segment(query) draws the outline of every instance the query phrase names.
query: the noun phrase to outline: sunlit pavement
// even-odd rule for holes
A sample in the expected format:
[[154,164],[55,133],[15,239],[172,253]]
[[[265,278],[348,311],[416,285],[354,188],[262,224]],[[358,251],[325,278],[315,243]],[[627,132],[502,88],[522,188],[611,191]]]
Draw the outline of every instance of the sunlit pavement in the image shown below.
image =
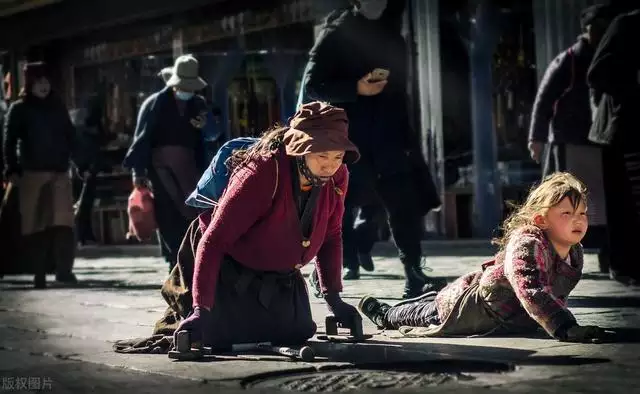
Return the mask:
[[[73,289],[52,284],[48,290],[33,290],[31,276],[10,276],[0,280],[0,392],[17,392],[41,389],[56,392],[111,392],[122,389],[131,389],[140,392],[232,392],[259,389],[245,387],[250,378],[269,372],[281,374],[297,371],[308,373],[331,366],[359,366],[372,363],[388,363],[388,370],[395,369],[399,361],[425,361],[423,368],[427,373],[436,365],[464,373],[454,379],[432,379],[404,389],[425,392],[574,392],[578,393],[603,392],[636,392],[640,377],[640,336],[640,289],[623,286],[598,273],[595,255],[587,255],[584,277],[570,298],[570,307],[581,324],[593,324],[613,328],[625,328],[626,343],[606,344],[568,344],[545,338],[476,338],[403,339],[395,332],[380,332],[371,324],[365,321],[365,333],[376,334],[368,343],[330,345],[315,341],[310,344],[324,357],[313,363],[293,362],[277,356],[251,355],[212,362],[174,362],[165,355],[121,354],[113,352],[112,345],[115,340],[149,336],[166,306],[159,293],[159,288],[167,273],[167,266],[158,257],[100,257],[100,250],[96,249],[77,260],[75,271],[81,283]],[[377,257],[375,273],[363,272],[361,280],[345,282],[344,298],[355,305],[362,295],[370,294],[396,303],[403,287],[402,269],[397,258]],[[432,275],[453,278],[479,266],[489,255],[487,248],[466,248],[454,244],[439,248],[427,259]],[[312,310],[320,332],[324,331],[324,317],[327,312],[321,300],[312,299]],[[358,392],[377,391],[372,386],[382,387],[376,374],[353,385],[361,388]],[[349,388],[338,385],[322,387],[311,384],[296,389],[307,391],[329,391]],[[257,384],[262,392],[280,392],[287,384]],[[404,378],[386,386],[385,392],[401,386]],[[488,368],[478,367],[484,362]]]

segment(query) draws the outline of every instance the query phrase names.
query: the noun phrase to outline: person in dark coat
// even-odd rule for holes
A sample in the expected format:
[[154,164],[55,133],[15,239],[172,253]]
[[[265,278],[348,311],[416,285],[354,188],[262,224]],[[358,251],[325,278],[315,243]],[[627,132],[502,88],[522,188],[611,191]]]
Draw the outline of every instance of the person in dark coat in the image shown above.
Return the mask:
[[101,81],[95,93],[88,101],[86,116],[81,121],[79,137],[82,141],[82,161],[77,153],[76,156],[77,172],[81,182],[80,192],[76,202],[76,218],[77,238],[80,244],[86,244],[96,242],[93,231],[92,216],[98,181],[97,175],[105,166],[102,150],[112,139],[111,135],[108,131],[107,104],[113,87],[105,81]]
[[[601,249],[600,258],[602,267],[608,267],[608,254],[606,244],[606,221],[601,147],[589,141],[588,136],[591,125],[590,92],[587,83],[587,71],[599,42],[613,16],[611,7],[604,5],[594,5],[585,9],[581,14],[581,26],[584,32],[578,38],[576,43],[558,55],[548,67],[538,89],[532,111],[528,146],[532,159],[538,163],[543,162],[543,178],[554,172],[568,171],[579,177],[589,188],[589,212],[590,226],[589,233],[583,244],[588,247],[596,247]],[[548,144],[546,158],[542,158],[544,147]]]
[[422,161],[419,140],[408,123],[409,118],[406,87],[408,66],[405,43],[400,30],[405,1],[354,1],[354,7],[333,12],[326,19],[309,57],[303,78],[304,93],[309,99],[326,101],[345,109],[350,120],[349,136],[360,149],[363,159],[349,168],[352,174],[344,224],[346,278],[356,278],[359,265],[356,245],[351,234],[356,209],[364,204],[358,200],[358,196],[369,196],[371,188],[377,192],[387,212],[391,231],[405,269],[406,281],[403,297],[410,298],[429,290],[438,290],[446,285],[445,281],[427,277],[421,269],[422,253],[420,242],[423,230],[422,221],[425,214],[440,204],[419,194],[422,177],[431,175],[416,172],[415,162]]
[[631,6],[630,2],[619,5],[624,8],[630,7],[636,10],[618,15],[608,28],[597,49],[587,75],[589,85],[593,90],[593,95],[596,99],[597,108],[589,139],[604,146],[604,174],[606,206],[609,235],[611,277],[625,283],[637,283],[640,279],[640,266],[637,262],[636,244],[638,231],[640,227],[640,160],[640,119],[638,113],[640,106],[640,53],[637,47],[637,41],[640,36],[640,8],[636,5]]
[[25,266],[31,267],[35,273],[34,282],[36,288],[46,288],[46,273],[50,264],[56,265],[56,281],[74,284],[77,280],[72,271],[75,249],[72,187],[69,171],[75,140],[75,131],[64,103],[51,89],[46,63],[27,63],[24,69],[25,85],[20,94],[20,98],[10,105],[4,125],[5,136],[4,140],[5,176],[12,184],[17,185],[23,240],[23,259]]
[[134,139],[125,157],[123,165],[132,170],[134,187],[148,187],[150,183],[154,196],[155,212],[161,251],[170,268],[175,265],[180,244],[189,225],[199,212],[184,203],[185,199],[193,190],[206,166],[204,144],[202,130],[206,123],[207,106],[204,98],[193,93],[202,89],[207,83],[198,76],[199,63],[192,55],[185,55],[177,58],[171,75],[165,88],[153,94],[145,100],[140,109]]

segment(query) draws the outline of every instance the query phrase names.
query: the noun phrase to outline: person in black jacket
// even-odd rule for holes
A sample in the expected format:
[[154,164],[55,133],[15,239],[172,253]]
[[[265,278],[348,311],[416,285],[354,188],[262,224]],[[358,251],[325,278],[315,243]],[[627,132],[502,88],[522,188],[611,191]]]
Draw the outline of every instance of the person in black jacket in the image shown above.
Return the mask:
[[547,69],[539,87],[533,107],[529,132],[529,149],[533,160],[541,162],[545,144],[550,143],[550,153],[544,166],[543,177],[555,171],[565,171],[567,166],[565,152],[566,145],[592,145],[588,138],[591,121],[589,98],[589,89],[586,79],[587,71],[599,42],[611,20],[609,7],[602,5],[595,5],[583,10],[581,17],[581,25],[584,31],[576,43],[555,57]]
[[206,125],[208,111],[205,99],[194,93],[206,87],[206,83],[199,75],[199,62],[191,55],[183,55],[177,58],[165,88],[153,94],[146,99],[140,108],[133,142],[125,156],[123,163],[125,168],[131,169],[134,187],[151,187],[154,195],[154,209],[160,243],[160,251],[172,270],[177,262],[177,254],[183,238],[191,222],[200,212],[184,203],[188,195],[192,192],[208,163],[205,163],[205,148],[202,130]]
[[11,104],[4,123],[5,136],[4,141],[5,173],[7,179],[18,186],[22,233],[23,237],[24,263],[32,267],[35,273],[35,288],[46,288],[46,279],[47,263],[53,263],[56,268],[56,281],[74,284],[76,277],[71,273],[75,251],[72,189],[69,171],[74,142],[75,132],[65,105],[51,89],[46,66],[43,62],[27,64],[24,69],[25,85],[18,100]]
[[611,277],[625,283],[638,283],[640,279],[640,266],[637,262],[637,252],[635,248],[640,220],[640,128],[640,54],[637,47],[637,40],[640,35],[640,8],[636,5],[630,6],[628,2],[619,5],[623,10],[628,7],[635,8],[634,11],[619,15],[611,24],[602,39],[597,49],[587,75],[589,85],[593,90],[593,94],[598,100],[593,126],[589,135],[590,140],[604,145],[604,166],[607,215],[609,232]]
[[[588,140],[588,136],[591,125],[590,95],[587,83],[587,71],[599,42],[613,16],[611,7],[604,5],[595,5],[587,8],[581,13],[581,26],[584,32],[578,38],[576,43],[558,55],[548,67],[538,89],[532,112],[528,146],[532,159],[539,163],[543,162],[543,179],[555,171],[567,171],[573,173],[587,185],[590,194],[588,211],[590,222],[589,233],[584,242],[585,246],[601,248],[600,259],[603,270],[607,267],[606,224],[601,148]],[[548,144],[546,158],[542,157],[543,149]]]
[[105,160],[103,156],[102,149],[110,142],[112,134],[108,132],[107,104],[111,97],[113,86],[105,81],[100,81],[95,93],[88,101],[86,116],[81,121],[79,136],[82,140],[81,152],[76,153],[75,161],[78,167],[78,174],[82,184],[76,204],[76,215],[77,237],[80,244],[85,245],[96,241],[93,231],[92,220],[93,209],[98,183],[98,173],[105,169]]
[[438,290],[446,285],[446,281],[426,276],[421,269],[422,251],[420,246],[423,215],[440,204],[420,195],[421,177],[431,175],[416,171],[416,163],[423,161],[419,148],[419,139],[410,127],[406,89],[408,66],[405,41],[401,34],[401,23],[406,1],[365,0],[353,2],[353,7],[336,11],[328,16],[310,54],[303,78],[303,88],[307,99],[325,101],[345,109],[349,119],[349,135],[360,150],[362,159],[349,168],[351,175],[343,225],[344,251],[347,279],[351,275],[349,271],[358,269],[357,247],[349,233],[354,227],[355,214],[348,214],[363,205],[358,196],[367,196],[372,188],[377,192],[387,212],[391,231],[405,270],[406,279],[403,297],[411,298],[430,290]]

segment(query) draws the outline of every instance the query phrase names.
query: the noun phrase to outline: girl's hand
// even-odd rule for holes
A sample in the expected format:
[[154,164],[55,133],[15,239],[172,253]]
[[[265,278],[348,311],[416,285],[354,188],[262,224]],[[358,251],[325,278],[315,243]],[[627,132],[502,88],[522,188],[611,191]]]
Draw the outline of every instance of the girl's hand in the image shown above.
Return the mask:
[[609,331],[597,326],[586,326],[574,325],[567,330],[565,336],[566,337],[560,340],[567,342],[586,343],[600,343],[611,339],[615,332]]

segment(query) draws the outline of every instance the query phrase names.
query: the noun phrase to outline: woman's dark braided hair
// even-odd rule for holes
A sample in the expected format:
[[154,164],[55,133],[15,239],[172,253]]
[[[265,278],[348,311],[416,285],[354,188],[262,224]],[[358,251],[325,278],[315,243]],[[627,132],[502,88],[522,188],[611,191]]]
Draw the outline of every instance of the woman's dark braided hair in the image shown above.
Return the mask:
[[258,157],[271,157],[277,153],[283,145],[283,141],[284,135],[289,128],[289,127],[276,124],[275,126],[264,132],[258,141],[247,149],[235,150],[225,163],[230,172]]

